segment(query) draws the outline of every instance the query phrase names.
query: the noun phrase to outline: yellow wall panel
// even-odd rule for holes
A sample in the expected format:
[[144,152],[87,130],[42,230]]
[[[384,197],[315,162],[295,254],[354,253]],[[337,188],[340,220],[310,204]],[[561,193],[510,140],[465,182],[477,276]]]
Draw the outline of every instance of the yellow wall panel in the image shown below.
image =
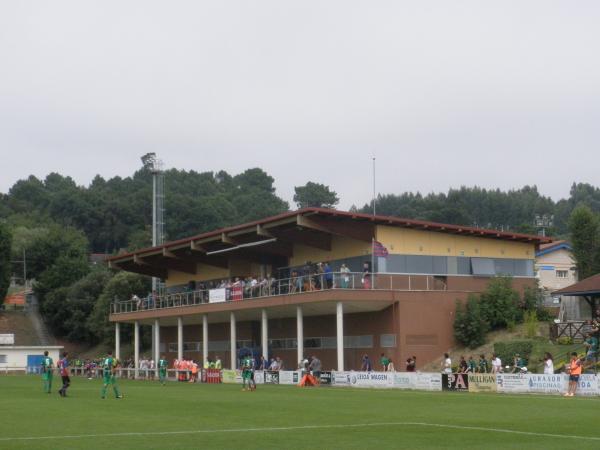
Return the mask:
[[515,242],[475,236],[463,236],[431,231],[407,229],[388,226],[377,226],[377,240],[383,244],[391,254],[399,254],[445,256],[459,256],[528,259],[533,259],[535,254],[535,247],[533,243]]
[[174,270],[169,270],[166,282],[167,287],[178,285],[185,284],[192,280],[199,281],[204,281],[230,277],[229,276],[229,269],[217,267],[200,263],[196,265],[198,273],[195,275]]
[[340,236],[332,236],[332,251],[327,251],[300,244],[294,244],[293,253],[295,254],[290,259],[290,266],[297,266],[305,264],[306,261],[317,262],[327,261],[370,254],[371,243]]

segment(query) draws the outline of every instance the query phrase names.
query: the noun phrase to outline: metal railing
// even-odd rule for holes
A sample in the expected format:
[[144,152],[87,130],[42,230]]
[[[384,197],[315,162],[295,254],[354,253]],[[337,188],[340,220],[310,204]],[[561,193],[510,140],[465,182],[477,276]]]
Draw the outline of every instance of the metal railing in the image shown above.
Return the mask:
[[325,290],[386,290],[409,291],[443,291],[448,289],[443,276],[421,274],[417,275],[389,273],[366,274],[355,272],[331,272],[317,274],[299,275],[281,279],[264,279],[260,281],[242,283],[238,281],[229,283],[224,287],[166,294],[161,296],[152,296],[112,302],[110,313],[116,314],[159,309],[193,306],[210,303],[231,302],[285,295],[294,295]]

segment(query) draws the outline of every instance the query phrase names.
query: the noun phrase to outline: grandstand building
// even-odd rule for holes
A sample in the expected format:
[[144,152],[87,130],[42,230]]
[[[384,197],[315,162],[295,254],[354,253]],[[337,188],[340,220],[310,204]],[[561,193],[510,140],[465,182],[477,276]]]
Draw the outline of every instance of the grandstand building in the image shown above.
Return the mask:
[[[403,369],[406,358],[416,354],[420,365],[437,357],[453,345],[453,322],[456,300],[484,290],[491,276],[502,274],[513,276],[513,286],[518,290],[534,285],[534,258],[539,245],[552,241],[544,237],[383,216],[377,216],[317,208],[306,208],[109,258],[110,267],[160,278],[166,283],[166,292],[139,299],[121,299],[111,305],[110,320],[116,327],[116,355],[120,354],[120,323],[133,323],[136,368],[139,360],[139,326],[154,326],[155,358],[164,353],[170,358],[203,360],[219,355],[228,366],[235,367],[238,350],[251,347],[256,355],[281,356],[286,367],[295,369],[302,358],[317,355],[325,368],[343,370],[360,369],[362,355],[367,354],[376,362],[382,352],[394,361],[396,369]],[[319,263],[328,263],[331,273],[318,268]],[[240,280],[255,278],[242,287]]]

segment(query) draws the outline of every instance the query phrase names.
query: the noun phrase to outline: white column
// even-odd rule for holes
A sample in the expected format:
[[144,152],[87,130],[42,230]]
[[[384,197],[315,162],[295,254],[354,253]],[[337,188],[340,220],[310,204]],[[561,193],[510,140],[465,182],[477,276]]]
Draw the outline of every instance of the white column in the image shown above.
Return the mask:
[[136,379],[138,378],[139,368],[139,322],[135,320],[134,327],[134,365],[135,369],[134,371],[134,375]]
[[203,338],[202,342],[203,350],[203,362],[206,362],[208,358],[208,319],[206,314],[204,315],[203,316]]
[[337,302],[336,309],[336,327],[337,335],[336,333],[337,341],[337,371],[344,371],[344,342],[343,319],[343,306],[342,302]]
[[301,306],[297,306],[296,310],[297,314],[297,363],[304,359],[304,349],[303,344],[304,340],[303,329],[303,312]]
[[230,312],[230,317],[230,367],[232,370],[236,369],[236,359],[237,354],[236,343],[236,320],[234,312]]
[[160,328],[159,319],[155,319],[154,330],[155,328],[155,353],[154,355],[155,367],[157,367],[158,362],[160,358]]
[[183,357],[183,322],[182,317],[178,317],[177,322],[177,326],[178,326],[177,330],[178,344],[177,346],[178,350],[178,354],[177,359],[182,361]]
[[115,326],[115,356],[119,361],[120,359],[120,323],[116,321]]
[[262,354],[267,361],[268,359],[268,317],[266,309],[262,309],[261,314],[261,338]]

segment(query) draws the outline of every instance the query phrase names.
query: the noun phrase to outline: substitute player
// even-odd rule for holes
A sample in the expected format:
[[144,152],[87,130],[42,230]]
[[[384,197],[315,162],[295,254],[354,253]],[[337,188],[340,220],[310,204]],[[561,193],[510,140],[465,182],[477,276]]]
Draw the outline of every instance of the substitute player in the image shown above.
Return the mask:
[[119,399],[123,398],[119,391],[118,387],[116,383],[116,370],[119,364],[118,360],[112,356],[112,351],[109,351],[107,356],[103,362],[103,386],[101,394],[102,399],[106,398],[106,392],[109,384],[111,384],[113,388],[115,394],[115,398]]
[[160,360],[158,361],[159,379],[160,383],[164,386],[166,381],[168,362],[164,355],[162,355]]
[[53,359],[49,356],[49,352],[45,351],[42,359],[41,366],[43,385],[44,392],[49,394],[51,391],[53,375]]
[[70,380],[69,365],[67,357],[68,357],[68,352],[63,352],[62,358],[58,362],[58,366],[63,383],[62,388],[57,392],[63,397],[67,397],[66,392],[70,384]]

